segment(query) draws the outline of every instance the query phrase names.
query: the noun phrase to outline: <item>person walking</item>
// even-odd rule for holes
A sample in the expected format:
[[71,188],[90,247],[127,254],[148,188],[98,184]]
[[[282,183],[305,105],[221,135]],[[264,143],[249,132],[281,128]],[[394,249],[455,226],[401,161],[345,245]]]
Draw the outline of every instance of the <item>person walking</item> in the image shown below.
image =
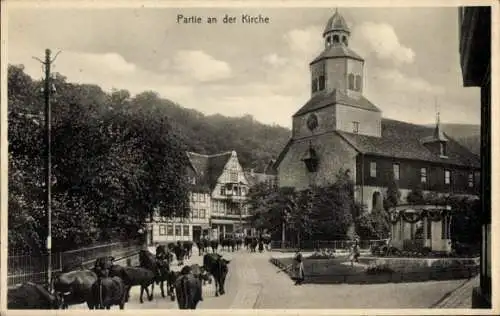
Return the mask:
[[351,267],[355,266],[354,265],[354,262],[358,263],[358,259],[360,255],[359,248],[359,240],[356,238],[352,247],[350,259],[351,261]]

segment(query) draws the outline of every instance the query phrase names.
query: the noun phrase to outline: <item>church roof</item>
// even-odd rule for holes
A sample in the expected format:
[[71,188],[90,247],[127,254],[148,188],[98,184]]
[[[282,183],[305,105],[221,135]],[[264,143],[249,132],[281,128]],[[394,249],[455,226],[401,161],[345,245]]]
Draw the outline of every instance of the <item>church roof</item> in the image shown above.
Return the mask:
[[191,152],[187,152],[187,155],[190,162],[195,171],[196,175],[196,179],[197,185],[208,189],[211,191],[214,189],[218,179],[222,173],[226,164],[229,160],[233,152],[229,151],[227,152],[221,153],[213,155],[204,155],[196,153]]
[[378,112],[382,111],[362,95],[359,99],[355,99],[349,96],[338,89],[336,89],[329,93],[317,94],[311,98],[308,102],[293,115],[294,117],[313,111],[317,110],[330,105],[337,104],[342,104],[363,109]]
[[336,45],[331,45],[326,48],[322,53],[313,60],[310,64],[312,64],[323,59],[334,58],[343,58],[347,57],[361,61],[365,60],[359,55],[347,46],[342,44],[338,44]]
[[344,31],[350,34],[350,30],[343,16],[338,13],[337,9],[334,14],[329,18],[325,27],[323,35],[331,31],[338,31],[336,30]]
[[[350,133],[339,131],[333,131],[354,148],[357,152],[368,155],[380,156],[394,158],[415,160],[468,167],[480,168],[480,158],[451,138],[447,136],[447,158],[443,158],[429,150],[421,141],[422,138],[433,134],[433,128],[384,118],[381,123],[382,129],[382,133],[381,137],[376,137]],[[276,163],[277,167],[287,153],[294,152],[291,148],[295,142],[291,138],[280,154]],[[295,152],[296,159],[300,159],[299,153]]]
[[382,134],[380,138],[376,137],[337,131],[344,139],[360,152],[364,154],[425,161],[432,162],[474,167],[479,168],[480,164],[480,158],[451,138],[447,136],[447,158],[443,158],[427,149],[421,140],[434,133],[433,128],[387,119],[382,119]]

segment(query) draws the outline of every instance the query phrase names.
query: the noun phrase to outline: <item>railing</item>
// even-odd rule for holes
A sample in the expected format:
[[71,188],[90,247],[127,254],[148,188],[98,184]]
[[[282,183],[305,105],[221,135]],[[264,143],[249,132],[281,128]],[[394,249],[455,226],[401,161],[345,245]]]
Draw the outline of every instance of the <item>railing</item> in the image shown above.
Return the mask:
[[[93,263],[96,258],[109,255],[114,256],[116,260],[133,256],[139,252],[143,244],[135,241],[133,242],[121,242],[106,244],[64,252],[52,253],[51,257],[52,263],[52,272],[62,272],[74,270],[82,266],[89,268]],[[47,270],[48,254],[26,255],[14,255],[8,255],[8,286],[29,282],[46,284],[48,280]]]
[[[327,249],[346,250],[350,249],[354,243],[352,240],[304,240],[306,241],[301,241],[300,245],[300,249],[305,250]],[[271,241],[271,249],[295,249],[299,248],[299,245],[295,242],[287,241],[283,242],[278,240]],[[383,243],[387,240],[362,240],[358,242],[360,249],[370,249],[371,246],[377,244]]]

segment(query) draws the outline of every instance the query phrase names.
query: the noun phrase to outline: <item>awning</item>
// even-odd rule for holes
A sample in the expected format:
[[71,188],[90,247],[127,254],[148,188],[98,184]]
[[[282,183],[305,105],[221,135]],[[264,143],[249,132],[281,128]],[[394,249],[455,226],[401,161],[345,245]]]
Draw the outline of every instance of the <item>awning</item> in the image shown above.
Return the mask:
[[[211,222],[213,224],[238,224],[240,223],[239,219],[234,220],[224,219],[212,219]],[[242,220],[242,224],[243,223],[246,221]]]

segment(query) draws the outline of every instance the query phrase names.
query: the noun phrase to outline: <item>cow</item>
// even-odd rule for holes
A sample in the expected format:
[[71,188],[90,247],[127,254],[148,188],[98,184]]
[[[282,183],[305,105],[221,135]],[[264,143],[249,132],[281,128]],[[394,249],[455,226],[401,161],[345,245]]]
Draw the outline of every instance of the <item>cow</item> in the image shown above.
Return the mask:
[[[141,286],[140,297],[140,302],[143,303],[143,295],[145,290],[150,302],[153,298],[155,277],[155,273],[151,270],[139,267],[124,267],[116,264],[112,264],[111,257],[104,257],[96,259],[94,270],[97,274],[97,276],[102,278],[111,277],[118,277],[122,279],[126,288],[126,302],[128,301],[130,290],[132,286]],[[148,288],[151,284],[151,294],[150,296]]]
[[183,243],[184,253],[187,259],[190,259],[192,254],[193,242],[191,241],[184,241]]
[[127,300],[128,290],[126,285],[120,277],[115,276],[113,277],[101,277],[92,285],[91,290],[91,297],[88,303],[89,305],[89,309],[110,309],[114,305],[118,305],[121,310],[124,309],[125,304]]
[[8,290],[7,297],[7,309],[58,309],[62,308],[62,298],[56,293],[52,294],[45,288],[41,285],[30,282],[26,282],[15,288]]
[[245,236],[244,241],[245,248],[248,250],[250,250],[250,246],[252,241],[252,237],[248,236]]
[[197,264],[194,264],[190,265],[192,273],[202,281],[202,283],[204,286],[207,282],[211,284],[211,279],[209,275],[205,269]]
[[206,250],[207,247],[208,249],[208,240],[204,238],[201,238],[197,243],[197,244],[199,255],[200,257]]
[[219,243],[219,241],[215,239],[211,240],[210,241],[210,246],[212,249],[212,253],[216,253],[218,249]]
[[213,276],[215,285],[215,296],[217,296],[225,294],[224,284],[228,271],[228,265],[230,261],[223,258],[218,254],[205,254],[203,261],[203,268],[209,273]]
[[184,261],[185,251],[180,241],[179,240],[175,246],[174,247],[173,252],[175,255],[176,260],[177,258],[177,265],[180,266],[184,265]]
[[237,238],[236,241],[236,249],[239,250],[240,250],[243,243],[243,242],[242,238]]
[[201,282],[197,276],[193,275],[190,266],[186,266],[182,268],[179,276],[176,281],[175,288],[176,295],[179,309],[195,309],[199,301],[202,301],[202,287]]
[[162,248],[157,249],[156,256],[147,250],[141,250],[139,253],[139,257],[140,267],[148,269],[154,273],[155,279],[156,284],[160,286],[161,294],[163,298],[165,297],[164,288],[164,284],[166,280],[168,284],[168,274],[170,270],[169,262],[164,259],[169,258]]
[[256,247],[257,249],[258,242],[257,238],[253,237],[255,238],[252,238],[250,245],[250,248],[251,252],[256,252]]
[[78,270],[64,273],[55,276],[52,280],[52,287],[55,293],[63,299],[62,309],[67,309],[69,305],[81,304],[87,302],[87,304],[91,293],[91,286],[98,280],[98,276],[94,271],[88,270]]
[[169,265],[171,264],[173,260],[173,256],[172,252],[167,249],[166,249],[164,245],[160,245],[156,247],[156,259],[159,260],[166,261]]

